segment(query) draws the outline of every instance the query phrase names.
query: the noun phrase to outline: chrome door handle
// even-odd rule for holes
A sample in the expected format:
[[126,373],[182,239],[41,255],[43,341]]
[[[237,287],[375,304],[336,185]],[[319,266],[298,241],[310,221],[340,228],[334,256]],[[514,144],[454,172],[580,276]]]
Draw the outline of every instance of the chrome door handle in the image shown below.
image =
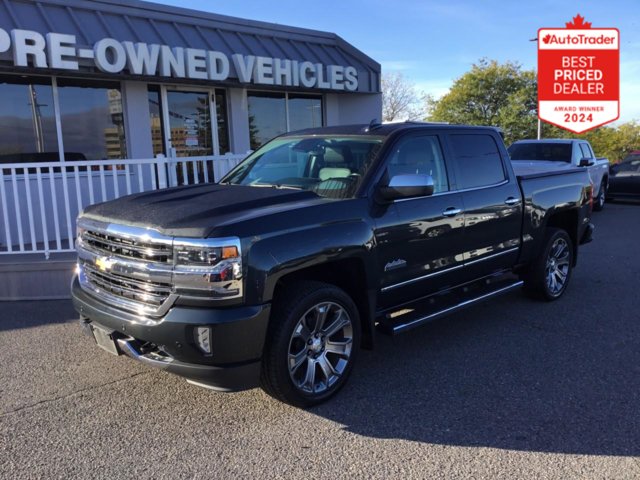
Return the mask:
[[512,206],[520,204],[521,200],[518,198],[510,197],[506,199],[504,203],[510,206]]
[[446,217],[453,217],[461,213],[463,211],[459,208],[458,208],[450,207],[452,208],[448,208],[442,212],[442,215]]

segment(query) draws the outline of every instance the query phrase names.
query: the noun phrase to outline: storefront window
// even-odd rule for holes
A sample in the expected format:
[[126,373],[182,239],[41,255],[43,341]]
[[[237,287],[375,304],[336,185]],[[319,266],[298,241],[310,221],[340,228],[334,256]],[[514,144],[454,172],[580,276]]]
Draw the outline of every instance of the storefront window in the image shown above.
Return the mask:
[[160,154],[165,154],[164,148],[162,115],[160,87],[156,85],[149,85],[148,90],[148,97],[152,143],[153,153],[154,157]]
[[322,98],[319,96],[309,96],[293,94],[288,94],[288,101],[289,125],[289,131],[293,131],[308,128],[321,127],[323,115],[322,108]]
[[56,129],[52,87],[50,79],[41,77],[9,76],[0,76],[0,163],[8,163],[54,161],[59,161],[59,152]]
[[272,138],[286,132],[286,98],[284,93],[277,93],[248,92],[248,99],[249,130],[250,138],[250,147],[254,150],[258,148]]
[[169,114],[169,121],[171,145],[175,150],[176,156],[180,157],[213,155],[209,96],[208,92],[167,91],[167,99]]
[[65,160],[94,160],[127,158],[123,116],[122,99],[119,83],[113,82],[97,82],[81,80],[63,79],[58,79],[58,93],[59,99],[63,142],[65,150]]
[[323,113],[322,108],[322,97],[296,94],[257,92],[248,92],[249,128],[251,149],[255,150],[271,139],[283,133],[302,129],[322,126]]
[[230,152],[228,123],[226,91],[225,90],[215,89],[215,97],[217,116],[218,139],[219,147],[219,153],[223,155],[226,153]]

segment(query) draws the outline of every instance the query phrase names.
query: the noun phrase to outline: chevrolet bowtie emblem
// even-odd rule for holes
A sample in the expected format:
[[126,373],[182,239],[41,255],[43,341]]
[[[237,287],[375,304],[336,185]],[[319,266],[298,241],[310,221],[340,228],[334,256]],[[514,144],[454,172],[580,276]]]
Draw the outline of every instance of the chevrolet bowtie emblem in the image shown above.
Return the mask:
[[100,257],[95,259],[95,264],[98,268],[100,271],[105,272],[111,269],[111,268],[115,262],[113,259],[106,257]]

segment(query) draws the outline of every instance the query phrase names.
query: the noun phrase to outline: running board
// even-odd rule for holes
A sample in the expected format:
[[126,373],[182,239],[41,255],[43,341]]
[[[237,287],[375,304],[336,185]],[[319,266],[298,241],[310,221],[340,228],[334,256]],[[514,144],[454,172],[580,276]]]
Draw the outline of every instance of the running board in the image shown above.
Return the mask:
[[[398,310],[387,313],[379,320],[377,327],[383,333],[393,335],[405,332],[429,322],[500,295],[505,294],[524,285],[522,280],[509,279],[501,282],[486,282],[474,288],[465,288],[460,291],[446,295],[444,300],[437,300],[433,298],[421,299]],[[467,296],[473,290],[473,297]]]

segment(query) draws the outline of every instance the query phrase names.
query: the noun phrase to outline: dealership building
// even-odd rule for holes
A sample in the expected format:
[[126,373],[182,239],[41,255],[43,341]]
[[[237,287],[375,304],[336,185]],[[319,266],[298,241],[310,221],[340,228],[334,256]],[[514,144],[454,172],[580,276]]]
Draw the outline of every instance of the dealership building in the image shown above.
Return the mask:
[[[88,204],[131,193],[170,186],[215,181],[252,150],[283,132],[318,126],[368,122],[381,117],[380,65],[334,33],[247,20],[144,2],[117,0],[4,0],[0,2],[0,260],[0,298],[28,298],[24,285],[33,283],[29,271],[67,271],[73,246],[74,218]],[[41,297],[55,297],[63,294],[46,288]]]

